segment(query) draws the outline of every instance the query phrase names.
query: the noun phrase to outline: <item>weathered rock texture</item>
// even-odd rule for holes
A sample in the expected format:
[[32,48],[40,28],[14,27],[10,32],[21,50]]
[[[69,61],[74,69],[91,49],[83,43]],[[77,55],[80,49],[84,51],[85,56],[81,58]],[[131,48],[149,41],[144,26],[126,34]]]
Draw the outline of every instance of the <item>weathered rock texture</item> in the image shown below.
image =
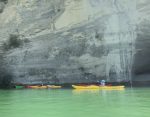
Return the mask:
[[0,3],[0,34],[1,50],[4,55],[12,75],[13,75],[13,82],[18,83],[25,83],[29,84],[36,83],[72,83],[95,82],[101,79],[105,79],[110,82],[116,82],[134,80],[139,75],[138,80],[143,80],[143,75],[148,75],[150,71],[149,48],[150,48],[149,41],[149,28],[150,30],[149,15],[150,4],[149,0],[7,0],[9,1],[1,0]]

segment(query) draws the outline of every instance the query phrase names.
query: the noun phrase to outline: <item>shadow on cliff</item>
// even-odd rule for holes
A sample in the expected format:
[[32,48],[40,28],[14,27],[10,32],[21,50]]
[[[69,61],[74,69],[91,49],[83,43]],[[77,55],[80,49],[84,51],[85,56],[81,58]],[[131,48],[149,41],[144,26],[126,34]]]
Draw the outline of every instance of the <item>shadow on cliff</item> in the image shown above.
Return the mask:
[[8,0],[0,0],[0,13],[3,13],[6,3],[7,5]]
[[7,53],[11,50],[15,49],[16,48],[22,47],[25,42],[26,44],[27,40],[22,40],[20,39],[20,35],[16,34],[10,34],[8,40],[7,40],[4,42],[3,43],[0,47],[0,88],[3,89],[10,88],[12,87],[13,75],[12,70],[9,64],[8,62],[7,64]]
[[135,42],[136,48],[136,53],[134,59],[135,57],[134,61],[133,66],[133,81],[135,85],[140,86],[138,85],[146,86],[150,86],[150,50],[149,52],[150,48],[150,24],[148,20],[146,20],[140,24],[139,27],[137,35],[136,44]]
[[12,75],[8,69],[9,69],[4,59],[4,55],[1,54],[0,57],[0,88],[3,89],[7,88],[11,88],[12,76]]

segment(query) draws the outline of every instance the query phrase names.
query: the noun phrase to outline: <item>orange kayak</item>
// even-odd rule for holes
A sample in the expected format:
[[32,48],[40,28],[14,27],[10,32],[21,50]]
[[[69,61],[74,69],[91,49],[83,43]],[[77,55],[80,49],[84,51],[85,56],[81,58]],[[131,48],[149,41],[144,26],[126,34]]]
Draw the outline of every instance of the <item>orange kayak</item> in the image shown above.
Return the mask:
[[51,85],[47,85],[47,87],[52,89],[56,89],[63,88],[61,86]]
[[29,86],[26,88],[37,89],[49,89],[47,88],[56,89],[61,88],[61,86],[51,85],[47,85],[43,86]]
[[49,87],[45,86],[29,86],[26,88],[38,89],[47,89]]

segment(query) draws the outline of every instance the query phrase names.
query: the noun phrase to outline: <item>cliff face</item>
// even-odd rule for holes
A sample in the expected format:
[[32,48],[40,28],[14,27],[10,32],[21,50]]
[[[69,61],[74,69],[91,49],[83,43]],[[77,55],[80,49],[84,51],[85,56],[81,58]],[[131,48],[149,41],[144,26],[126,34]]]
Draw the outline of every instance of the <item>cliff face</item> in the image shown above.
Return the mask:
[[[149,0],[80,0],[8,0],[7,2],[1,1],[0,4],[0,35],[1,51],[5,57],[5,59],[13,77],[13,82],[20,83],[70,83],[91,82],[95,82],[101,79],[105,79],[110,82],[116,82],[132,80],[137,80],[132,76],[136,76],[139,71],[150,63],[148,58],[149,48],[148,41],[149,43],[149,32],[148,34],[149,26]],[[146,67],[144,71],[148,71],[145,74],[149,73],[149,67]],[[142,60],[146,57],[146,61]],[[142,80],[142,76],[138,79]],[[147,46],[144,46],[146,42]]]

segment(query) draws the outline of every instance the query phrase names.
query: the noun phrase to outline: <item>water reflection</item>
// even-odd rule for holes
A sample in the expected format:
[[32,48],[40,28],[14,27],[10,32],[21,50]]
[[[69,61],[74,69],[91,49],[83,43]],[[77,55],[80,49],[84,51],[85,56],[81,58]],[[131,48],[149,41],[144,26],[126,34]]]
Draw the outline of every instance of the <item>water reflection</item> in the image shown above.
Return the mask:
[[105,92],[103,93],[110,91],[124,91],[126,89],[122,88],[124,89],[106,89],[102,90],[96,89],[75,89],[72,91],[74,95],[75,94],[79,94],[88,92],[89,93],[94,93]]
[[150,105],[149,96],[150,98],[150,89],[133,89],[127,88],[124,90],[96,90],[98,89],[92,90],[73,90],[69,89],[55,90],[20,90],[4,91],[0,91],[0,115],[3,117],[32,117],[33,115],[37,117],[71,117],[81,116],[86,117],[120,117],[149,117]]
[[75,94],[80,94],[89,92],[90,93],[99,93],[100,90],[99,89],[95,89],[91,90],[87,89],[77,90],[76,89],[72,90],[72,93]]

